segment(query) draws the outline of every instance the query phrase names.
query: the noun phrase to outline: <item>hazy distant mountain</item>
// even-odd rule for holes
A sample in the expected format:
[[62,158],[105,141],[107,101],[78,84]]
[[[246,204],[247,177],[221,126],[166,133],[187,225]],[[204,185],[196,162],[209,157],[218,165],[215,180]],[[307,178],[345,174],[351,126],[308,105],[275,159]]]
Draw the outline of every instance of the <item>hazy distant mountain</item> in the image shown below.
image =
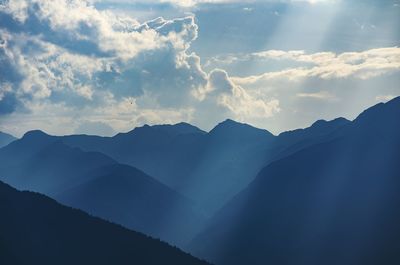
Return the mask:
[[400,177],[400,97],[385,104],[379,104],[365,111],[355,121],[340,128],[324,142],[310,146],[272,163],[263,169],[249,186],[232,200],[212,219],[207,228],[192,244],[193,252],[220,265],[249,264],[325,265],[348,264],[400,264]]
[[19,189],[24,189],[43,193],[59,200],[66,205],[85,210],[95,215],[123,225],[127,227],[170,242],[181,245],[192,237],[204,221],[202,214],[198,214],[193,203],[173,190],[133,167],[120,165],[114,160],[99,152],[85,152],[78,148],[69,146],[63,143],[61,138],[48,135],[40,131],[33,131],[26,134],[22,138],[5,147],[0,150],[0,179]]
[[194,134],[198,133],[201,134],[205,134],[206,132],[194,126],[187,123],[182,122],[172,125],[168,124],[160,125],[155,125],[151,126],[153,129],[165,132],[171,136],[175,136],[189,134]]
[[10,184],[19,189],[26,189],[43,193],[47,195],[54,195],[87,180],[86,173],[98,167],[115,164],[117,162],[103,154],[96,152],[84,152],[77,148],[73,148],[64,144],[56,137],[51,136],[39,131],[32,131],[27,133],[19,140],[15,141],[4,148],[0,149],[0,159],[2,163],[0,166],[0,178]]
[[[208,133],[188,124],[145,126],[111,137],[106,137],[79,135],[60,137],[51,136],[39,131],[32,131],[25,134],[23,138],[0,150],[0,178],[18,188],[42,192],[67,204],[131,228],[182,246],[196,234],[202,227],[206,217],[211,215],[250,183],[261,169],[271,161],[304,147],[323,140],[325,136],[345,125],[348,122],[319,122],[308,128],[287,133],[276,137],[267,131],[226,119]],[[131,167],[117,164],[120,162],[135,165],[147,175]],[[168,187],[156,181],[149,174],[161,182],[166,183]],[[142,190],[148,192],[133,192]],[[179,195],[177,191],[185,196]]]
[[[269,132],[267,130],[263,129],[256,128],[247,124],[237,122],[230,119],[227,119],[219,124],[211,130],[209,134],[213,137],[219,139],[217,140],[222,140],[227,141],[227,140],[239,142],[246,140],[250,138],[261,138],[267,136],[272,137],[273,135]],[[220,139],[224,137],[226,139]]]
[[88,174],[90,180],[84,183],[55,196],[57,200],[66,205],[82,209],[94,215],[123,225],[127,227],[161,239],[167,240],[168,242],[182,246],[192,238],[195,232],[199,230],[204,222],[204,217],[196,211],[194,205],[189,200],[142,172],[130,166],[116,164],[114,165],[97,168]]
[[77,146],[85,150],[102,152],[119,161],[136,167],[183,194],[192,199],[210,215],[249,184],[260,170],[272,160],[290,153],[321,140],[324,136],[349,122],[344,119],[340,119],[329,122],[318,122],[309,128],[286,133],[276,137],[267,131],[260,129],[228,119],[218,125],[208,133],[185,123],[173,125],[145,126],[137,128],[127,133],[117,135],[113,137],[101,137],[80,135],[63,137],[63,142],[72,146]]
[[1,148],[7,145],[13,141],[17,139],[15,137],[11,135],[6,133],[0,132],[0,148]]
[[207,264],[177,249],[157,240],[100,219],[92,217],[85,213],[61,205],[49,198],[39,194],[30,192],[20,192],[5,184],[0,182],[0,264],[24,265],[29,264],[57,264],[61,265],[66,264],[140,264],[144,265],[173,264],[189,265]]
[[164,183],[173,186],[170,179],[178,177],[168,175],[170,171],[185,171],[184,168],[189,167],[184,163],[175,165],[176,161],[180,161],[186,157],[191,157],[190,149],[192,141],[196,141],[206,133],[191,125],[184,123],[180,123],[175,125],[166,125],[144,126],[136,128],[127,133],[120,133],[113,137],[103,137],[80,135],[76,135],[63,137],[63,141],[67,144],[79,147],[87,151],[98,151],[107,154],[122,163],[128,164],[136,167],[155,177]]
[[102,152],[122,163],[126,163],[140,169],[188,197],[192,199],[210,214],[221,206],[250,182],[261,168],[266,160],[265,149],[275,136],[266,131],[230,120],[226,120],[218,125],[207,134],[197,128],[187,124],[152,126],[145,126],[137,128],[128,133],[120,134],[110,138],[81,136],[70,136],[62,138],[64,142],[72,146],[77,146],[85,150]]
[[215,127],[198,142],[197,153],[198,155],[189,175],[181,179],[176,185],[177,189],[186,195],[192,197],[211,214],[218,209],[237,193],[249,184],[254,178],[257,173],[264,164],[269,154],[268,149],[274,140],[274,136],[266,130],[259,129],[246,124],[239,123],[231,120],[226,120]]

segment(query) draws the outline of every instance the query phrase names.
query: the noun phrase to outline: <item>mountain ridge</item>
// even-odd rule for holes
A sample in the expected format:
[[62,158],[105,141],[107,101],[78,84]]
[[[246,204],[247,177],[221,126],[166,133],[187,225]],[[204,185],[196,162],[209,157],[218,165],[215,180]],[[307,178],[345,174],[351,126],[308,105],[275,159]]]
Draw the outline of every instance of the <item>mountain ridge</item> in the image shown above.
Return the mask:
[[[294,265],[341,264],[397,264],[400,260],[400,225],[400,215],[397,210],[400,203],[400,197],[397,190],[400,186],[400,168],[397,160],[400,155],[400,123],[399,119],[400,106],[396,101],[373,106],[349,125],[341,128],[335,132],[336,137],[330,137],[324,142],[314,144],[272,162],[261,170],[253,182],[224,206],[208,224],[206,229],[193,241],[191,248],[193,252],[218,264],[251,264],[260,265],[265,263]],[[374,130],[369,132],[371,125]],[[239,242],[246,242],[245,246]]]
[[[182,245],[189,233],[182,234],[178,233],[174,234],[168,231],[177,225],[185,226],[184,220],[177,219],[176,225],[170,222],[162,229],[156,226],[151,226],[151,216],[156,220],[168,219],[164,212],[169,209],[176,209],[176,212],[185,217],[187,223],[186,227],[200,224],[205,217],[197,211],[194,203],[190,203],[188,199],[143,172],[128,165],[121,165],[115,160],[100,152],[92,151],[84,151],[79,148],[65,144],[62,138],[48,135],[38,131],[27,134],[23,137],[0,150],[0,158],[3,162],[0,166],[0,179],[17,188],[39,192],[57,199],[67,205],[94,213],[100,217],[105,218],[128,227],[168,241],[172,243]],[[110,190],[103,186],[96,186],[96,179],[103,177],[106,172],[116,186],[123,188],[124,181],[133,189],[145,189],[146,193],[133,193],[125,192],[125,198],[129,198],[130,205],[127,201],[120,200],[108,201],[104,199],[106,194],[110,198],[117,198],[122,195],[118,190]],[[104,193],[104,198],[97,196],[98,200],[94,201],[90,198],[100,190]],[[127,218],[122,206],[127,210],[131,211],[131,217]],[[139,207],[143,203],[149,203],[149,208]],[[157,200],[162,202],[163,207],[158,207]],[[128,183],[123,177],[130,178]]]
[[[207,133],[185,123],[181,123],[173,125],[159,125],[151,126],[147,125],[136,128],[127,133],[118,134],[113,137],[104,137],[77,135],[58,137],[66,144],[74,147],[78,147],[85,151],[95,151],[103,153],[123,164],[127,164],[139,169],[194,201],[206,212],[211,215],[233,196],[251,182],[265,164],[319,141],[323,141],[328,134],[342,125],[338,120],[321,123],[316,130],[316,124],[308,128],[275,136],[266,130],[227,119],[217,125]],[[207,197],[201,190],[209,191]],[[175,133],[182,131],[190,133]]]
[[64,206],[41,194],[24,191],[18,191],[6,184],[0,182],[0,210],[2,217],[0,221],[0,244],[2,251],[0,251],[0,262],[6,264],[15,264],[19,265],[32,264],[110,264],[143,264],[154,265],[166,262],[183,265],[190,264],[208,264],[165,243],[106,221],[91,216],[79,210]]
[[5,133],[0,131],[0,148],[1,148],[16,140],[17,138],[11,135],[12,134]]

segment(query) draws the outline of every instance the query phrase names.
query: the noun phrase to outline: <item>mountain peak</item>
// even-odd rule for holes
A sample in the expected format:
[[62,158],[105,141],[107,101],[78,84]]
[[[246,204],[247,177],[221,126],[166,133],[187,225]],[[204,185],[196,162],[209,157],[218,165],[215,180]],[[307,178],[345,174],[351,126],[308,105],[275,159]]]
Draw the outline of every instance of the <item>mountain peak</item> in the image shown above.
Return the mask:
[[316,127],[326,125],[324,124],[328,123],[328,121],[323,119],[321,119],[316,121],[310,126],[312,127]]
[[173,124],[165,124],[150,126],[155,129],[164,131],[174,135],[182,134],[199,133],[206,133],[197,127],[185,122],[179,122],[181,123]]
[[153,142],[154,145],[156,140],[159,143],[163,142],[164,140],[173,138],[179,135],[201,134],[205,134],[207,133],[198,128],[192,125],[187,123],[181,122],[182,123],[172,124],[150,125],[146,124],[140,127],[137,127],[130,131],[126,133],[120,133],[115,136],[115,138],[126,139],[126,138],[131,139],[137,138],[138,139],[146,139],[149,141]]
[[49,135],[44,132],[40,130],[33,130],[25,133],[21,139],[14,142],[15,143],[19,145],[23,146],[27,144],[29,145],[31,150],[35,150],[40,147],[44,144],[49,144],[57,140],[57,137]]
[[222,122],[219,124],[242,124],[244,123],[237,122],[229,118],[226,119]]
[[22,139],[23,138],[38,138],[49,137],[51,136],[46,133],[40,130],[32,130],[27,132],[23,135]]
[[309,127],[313,128],[319,128],[327,126],[339,126],[344,125],[350,122],[350,121],[342,117],[340,117],[329,121],[322,119],[315,122]]
[[282,139],[287,139],[287,137],[296,137],[294,138],[301,137],[315,137],[318,135],[323,135],[328,134],[345,125],[350,123],[352,122],[344,118],[340,117],[332,120],[327,121],[322,119],[315,122],[309,127],[302,129],[297,129],[295,130],[282,132],[279,136]]
[[222,134],[226,136],[232,136],[234,135],[243,137],[250,136],[248,137],[255,136],[259,136],[263,135],[268,136],[273,136],[270,132],[264,129],[257,128],[245,123],[241,123],[233,120],[231,119],[227,119],[215,126],[209,133],[209,134],[213,135],[217,135]]
[[241,127],[253,127],[249,125],[244,123],[237,122],[231,119],[227,119],[217,124],[210,132],[214,130],[224,128]]
[[217,126],[220,125],[228,125],[235,126],[233,125],[242,126],[247,126],[255,128],[255,127],[252,126],[248,124],[236,121],[232,119],[228,118],[218,124]]
[[168,124],[150,125],[146,124],[140,127],[137,127],[127,133],[128,134],[138,133],[142,132],[143,133],[147,133],[151,131],[156,132],[160,132],[165,133],[171,136],[175,136],[183,134],[188,134],[199,133],[203,134],[207,133],[203,131],[197,127],[185,122],[179,122],[181,123],[173,124]]
[[357,120],[362,119],[366,116],[373,115],[375,115],[382,112],[388,112],[395,111],[400,109],[400,96],[395,98],[385,103],[379,103],[363,111],[356,119]]
[[400,114],[400,97],[397,97],[385,103],[379,103],[367,109],[360,114],[354,121],[355,124],[363,125],[361,126],[365,129],[367,128],[370,129],[376,129],[380,127],[384,127],[386,125],[396,125],[400,128],[399,118]]

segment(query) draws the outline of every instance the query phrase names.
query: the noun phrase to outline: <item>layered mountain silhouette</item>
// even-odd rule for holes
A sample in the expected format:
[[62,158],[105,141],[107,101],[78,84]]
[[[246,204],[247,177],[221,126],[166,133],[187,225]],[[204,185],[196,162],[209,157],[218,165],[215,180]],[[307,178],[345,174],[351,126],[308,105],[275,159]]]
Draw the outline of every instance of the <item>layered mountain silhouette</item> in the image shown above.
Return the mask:
[[[400,118],[400,98],[396,98],[385,104],[379,104],[365,111],[351,123],[344,121],[335,121],[343,124],[315,144],[303,148],[274,161],[262,169],[254,181],[226,205],[209,223],[206,229],[192,243],[191,248],[194,253],[220,265],[229,264],[285,264],[289,265],[346,264],[400,264]],[[292,132],[281,136],[289,137]]]
[[90,180],[55,196],[57,200],[66,205],[72,206],[86,211],[92,214],[117,223],[124,226],[167,241],[175,245],[184,246],[203,225],[205,218],[201,213],[197,211],[191,201],[137,169],[126,165],[114,164],[114,165],[97,168],[88,174]]
[[[340,118],[329,121],[319,120],[307,128],[282,133],[276,136],[267,131],[227,119],[208,132],[186,123],[137,127],[129,132],[107,137],[82,135],[52,136],[40,131],[32,131],[0,148],[0,179],[19,189],[39,192],[49,196],[65,205],[83,210],[91,214],[181,247],[200,257],[222,265],[254,264],[317,265],[395,264],[400,263],[400,215],[398,210],[400,206],[400,162],[400,97],[389,102],[377,105],[363,112],[353,121]],[[0,245],[14,253],[7,243],[0,241]],[[19,252],[12,257],[19,259]]]
[[0,179],[19,189],[40,192],[60,201],[66,205],[84,210],[92,214],[123,225],[127,227],[167,241],[173,244],[180,245],[188,241],[191,237],[201,226],[205,217],[196,210],[194,204],[188,199],[144,173],[130,166],[119,164],[114,160],[99,152],[85,152],[78,148],[69,146],[63,143],[61,138],[48,135],[40,131],[30,131],[19,140],[13,142],[0,150]]
[[5,146],[17,139],[15,137],[9,134],[5,133],[4,133],[0,131],[0,148]]
[[[113,137],[78,135],[59,137],[48,135],[41,131],[30,131],[18,140],[0,150],[0,179],[20,189],[25,189],[43,193],[63,203],[89,212],[95,215],[183,247],[203,228],[204,221],[251,182],[262,167],[278,156],[313,143],[338,128],[340,124],[332,126],[330,122],[323,122],[325,129],[315,130],[315,126],[290,133],[287,138],[277,137],[267,131],[230,120],[225,120],[208,133],[186,123],[171,125],[142,126],[127,133],[120,133]],[[133,193],[130,189],[149,191],[145,193]],[[114,188],[107,189],[110,182]],[[125,167],[119,163],[130,164]]]
[[[191,125],[184,123],[180,123],[175,125],[165,125],[147,126],[139,127],[127,133],[120,133],[113,137],[103,137],[80,135],[76,135],[63,137],[63,141],[69,145],[78,147],[86,151],[98,151],[104,153],[122,163],[132,165],[157,178],[157,179],[170,186],[174,186],[174,181],[179,181],[179,178],[175,176],[182,173],[179,172],[189,173],[184,169],[191,166],[184,163],[176,164],[188,157],[195,155],[196,146],[192,146],[192,142],[206,133]],[[174,176],[170,176],[164,172],[172,172]],[[190,152],[191,147],[194,151]]]
[[28,192],[20,192],[5,184],[0,181],[0,264],[12,264],[16,265],[33,264],[69,264],[140,264],[147,265],[170,264],[192,265],[208,264],[160,241],[91,216],[81,211],[66,207],[47,197],[36,193]]
[[131,165],[143,171],[194,201],[204,212],[210,216],[251,182],[260,170],[272,160],[323,140],[329,134],[349,122],[343,118],[329,122],[321,121],[306,129],[286,133],[277,137],[266,131],[228,119],[218,125],[208,133],[190,125],[183,123],[172,125],[143,126],[126,133],[117,135],[113,137],[103,137],[80,135],[63,137],[63,143],[89,151],[97,151],[106,154],[119,162]]
[[0,149],[0,158],[3,163],[0,166],[0,178],[18,189],[26,189],[46,194],[52,196],[87,180],[86,173],[98,167],[115,164],[117,162],[103,154],[96,152],[84,152],[77,148],[73,148],[64,144],[58,138],[46,134],[40,131],[32,131],[27,133],[19,140],[15,141],[4,148]]

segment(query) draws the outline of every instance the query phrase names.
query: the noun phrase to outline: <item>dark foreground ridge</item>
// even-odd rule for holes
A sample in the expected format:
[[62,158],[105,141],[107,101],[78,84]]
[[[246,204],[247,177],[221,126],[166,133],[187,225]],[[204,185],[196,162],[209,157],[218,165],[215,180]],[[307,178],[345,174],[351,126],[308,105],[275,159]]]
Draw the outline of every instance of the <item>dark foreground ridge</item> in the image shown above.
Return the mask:
[[15,265],[32,264],[56,264],[60,265],[81,264],[129,264],[154,265],[158,264],[203,265],[207,264],[165,243],[100,219],[92,217],[82,211],[63,206],[48,197],[33,192],[20,192],[5,184],[0,181],[0,264],[11,264]]

